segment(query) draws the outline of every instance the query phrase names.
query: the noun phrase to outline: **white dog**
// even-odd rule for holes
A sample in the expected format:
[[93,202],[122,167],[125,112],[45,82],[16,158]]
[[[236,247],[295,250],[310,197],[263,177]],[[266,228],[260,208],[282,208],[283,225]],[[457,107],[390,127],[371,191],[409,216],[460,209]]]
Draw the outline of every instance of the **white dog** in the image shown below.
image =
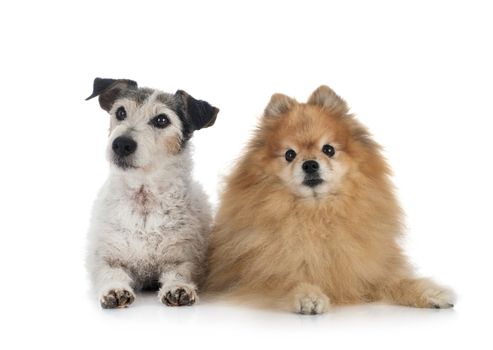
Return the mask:
[[110,175],[100,192],[94,207],[89,235],[89,244],[87,264],[92,279],[100,297],[102,308],[119,308],[128,306],[135,300],[135,290],[159,289],[158,298],[168,306],[192,305],[197,299],[197,289],[203,277],[208,235],[210,230],[211,216],[209,205],[204,192],[191,178],[191,157],[188,142],[194,131],[213,125],[219,110],[204,101],[197,100],[179,89],[174,95],[147,88],[138,88],[135,81],[95,78],[94,91],[88,99],[98,96],[101,107],[109,113],[111,118],[107,157],[111,165]]

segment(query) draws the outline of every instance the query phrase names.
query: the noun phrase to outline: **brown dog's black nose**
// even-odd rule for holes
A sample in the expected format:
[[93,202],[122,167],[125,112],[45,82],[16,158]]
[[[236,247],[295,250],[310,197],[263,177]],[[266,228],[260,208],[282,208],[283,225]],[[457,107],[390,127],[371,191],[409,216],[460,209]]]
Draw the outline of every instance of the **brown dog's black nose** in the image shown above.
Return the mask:
[[112,148],[115,153],[116,154],[121,157],[125,157],[135,152],[135,151],[137,147],[137,143],[132,139],[128,137],[124,136],[120,136],[115,139],[112,144]]
[[319,163],[316,161],[312,160],[308,160],[303,163],[302,168],[306,174],[312,174],[318,171],[319,167]]

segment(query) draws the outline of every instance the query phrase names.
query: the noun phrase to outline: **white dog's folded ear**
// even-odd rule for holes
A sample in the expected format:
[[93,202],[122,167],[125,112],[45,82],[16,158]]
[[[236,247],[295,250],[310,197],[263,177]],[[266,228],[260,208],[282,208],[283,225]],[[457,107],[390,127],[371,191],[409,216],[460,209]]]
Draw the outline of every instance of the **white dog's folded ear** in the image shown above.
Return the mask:
[[135,81],[127,79],[117,79],[99,78],[95,78],[93,85],[93,90],[92,94],[85,99],[87,100],[91,99],[99,95],[99,101],[100,105],[104,110],[109,111],[111,108],[114,102],[121,94],[123,90],[130,89],[137,89],[137,84]]
[[192,127],[192,131],[212,126],[215,122],[219,109],[210,105],[207,101],[198,100],[194,98],[186,92],[182,90],[178,90],[175,94],[175,96],[180,103],[184,116],[190,123]]
[[270,116],[274,117],[282,114],[287,112],[297,104],[296,100],[283,94],[277,93],[273,94],[269,102],[264,111],[264,116]]
[[307,104],[316,105],[327,109],[331,111],[343,113],[348,113],[348,108],[346,102],[340,97],[330,88],[324,85],[320,85],[311,95],[308,100]]

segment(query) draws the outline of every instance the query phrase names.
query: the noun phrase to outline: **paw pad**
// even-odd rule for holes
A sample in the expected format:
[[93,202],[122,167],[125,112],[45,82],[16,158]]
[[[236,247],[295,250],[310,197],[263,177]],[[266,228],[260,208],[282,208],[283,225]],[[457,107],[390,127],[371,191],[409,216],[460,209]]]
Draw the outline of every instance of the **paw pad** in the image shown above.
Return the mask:
[[196,300],[196,292],[187,288],[181,287],[176,287],[178,288],[173,288],[163,293],[161,300],[165,305],[170,306],[182,306],[193,305]]
[[132,304],[135,299],[133,293],[127,290],[123,289],[112,289],[108,291],[108,292],[101,296],[100,301],[101,307],[105,309],[124,308]]

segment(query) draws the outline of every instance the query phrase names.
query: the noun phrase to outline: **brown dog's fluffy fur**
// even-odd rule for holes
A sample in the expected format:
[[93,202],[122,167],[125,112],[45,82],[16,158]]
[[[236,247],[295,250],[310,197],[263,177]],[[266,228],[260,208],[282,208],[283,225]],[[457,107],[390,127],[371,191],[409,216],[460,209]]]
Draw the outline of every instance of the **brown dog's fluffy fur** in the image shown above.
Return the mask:
[[[379,145],[373,141],[367,130],[349,113],[345,102],[328,87],[322,86],[316,90],[305,105],[281,94],[273,95],[259,126],[245,154],[228,179],[210,241],[209,274],[206,289],[211,292],[302,313],[321,313],[327,311],[330,305],[359,303],[383,300],[397,304],[418,307],[451,307],[453,302],[452,293],[428,280],[415,278],[397,242],[402,229],[402,214],[395,197],[389,177],[389,168],[381,154]],[[302,184],[302,163],[307,160],[317,160],[324,183],[313,187]],[[335,153],[332,158],[321,152],[324,144],[334,145]],[[289,163],[284,157],[287,149],[296,150],[296,158]]]

